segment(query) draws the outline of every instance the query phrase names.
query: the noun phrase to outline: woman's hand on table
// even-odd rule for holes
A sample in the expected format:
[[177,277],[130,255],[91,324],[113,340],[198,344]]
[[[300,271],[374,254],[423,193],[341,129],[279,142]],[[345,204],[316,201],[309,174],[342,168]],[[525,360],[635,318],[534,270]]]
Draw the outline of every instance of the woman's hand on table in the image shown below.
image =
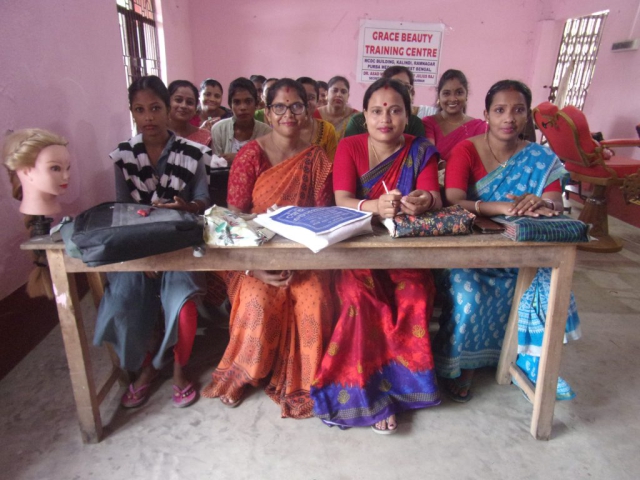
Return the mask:
[[178,196],[174,196],[173,202],[165,203],[156,202],[152,205],[157,208],[161,208],[179,210],[188,212],[198,214],[200,210],[200,204],[194,201],[192,202],[187,202],[183,199]]
[[525,194],[518,196],[511,194],[507,194],[507,197],[514,201],[505,214],[513,216],[529,216],[533,217],[546,216],[548,217],[557,216],[560,212],[555,211],[547,206],[546,202],[541,198],[533,194],[525,193]]
[[378,214],[383,218],[392,218],[400,211],[402,195],[400,191],[395,189],[386,194],[382,194],[378,199]]
[[250,270],[247,274],[269,285],[281,288],[288,287],[294,277],[294,272],[290,270],[283,270],[279,271],[273,270]]
[[414,190],[406,196],[402,197],[400,201],[401,203],[401,211],[406,214],[413,215],[419,215],[425,212],[436,203],[430,192],[428,192],[421,190]]

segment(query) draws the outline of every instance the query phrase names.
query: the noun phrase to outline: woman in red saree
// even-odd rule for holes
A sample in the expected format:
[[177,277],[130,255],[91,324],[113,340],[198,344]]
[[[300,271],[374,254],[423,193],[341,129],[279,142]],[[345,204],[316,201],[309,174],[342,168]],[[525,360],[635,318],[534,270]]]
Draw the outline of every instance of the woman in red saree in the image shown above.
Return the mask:
[[[433,278],[429,270],[343,270],[336,275],[335,285],[340,303],[338,309],[339,317],[311,392],[315,414],[326,423],[343,427],[371,426],[376,433],[394,433],[397,427],[395,414],[404,410],[428,407],[440,403],[428,330],[435,292]],[[368,133],[349,137],[340,141],[334,162],[334,191],[337,205],[371,212],[385,218],[401,213],[417,215],[442,206],[437,179],[437,151],[426,139],[403,134],[411,108],[409,92],[401,83],[392,79],[382,78],[370,86],[364,96],[364,109]]]
[[[225,405],[233,407],[239,404],[248,386],[257,386],[262,379],[268,379],[266,392],[281,408],[281,417],[306,418],[313,415],[313,405],[309,395],[310,386],[322,358],[323,340],[329,338],[333,313],[329,271],[254,271],[229,272],[226,279],[232,308],[230,318],[230,341],[220,363],[212,375],[212,382],[203,391],[204,397],[219,397]],[[290,79],[281,79],[270,89],[267,98],[267,113],[273,129],[270,133],[249,143],[239,151],[230,171],[228,199],[229,208],[243,213],[263,213],[274,204],[280,206],[293,205],[305,207],[326,206],[332,203],[331,188],[331,164],[320,147],[310,145],[300,137],[300,130],[307,103],[306,93],[302,85]]]

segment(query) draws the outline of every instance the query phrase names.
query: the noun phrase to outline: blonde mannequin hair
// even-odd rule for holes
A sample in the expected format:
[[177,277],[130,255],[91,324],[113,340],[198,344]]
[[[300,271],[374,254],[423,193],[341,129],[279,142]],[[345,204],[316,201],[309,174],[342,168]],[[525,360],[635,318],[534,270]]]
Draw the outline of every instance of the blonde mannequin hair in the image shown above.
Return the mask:
[[42,129],[33,128],[31,129],[25,129],[10,133],[6,136],[3,147],[2,154],[3,162],[9,173],[10,180],[12,184],[12,194],[15,199],[22,200],[22,190],[19,178],[17,176],[16,171],[25,168],[30,168],[34,167],[39,153],[45,148],[52,145],[56,145],[67,146],[68,142],[65,138],[56,134]]
[[[34,167],[39,154],[44,148],[54,145],[67,146],[68,142],[65,138],[56,134],[42,129],[33,128],[20,130],[15,132],[9,132],[5,139],[2,150],[2,156],[3,162],[8,171],[12,187],[12,196],[18,200],[22,200],[22,187],[17,174],[18,170]],[[46,261],[46,253],[42,251],[33,251],[33,261],[36,267],[30,274],[27,284],[27,292],[30,297],[45,296],[51,299],[53,295],[50,273]],[[35,217],[31,215],[25,215],[25,225],[30,232]]]

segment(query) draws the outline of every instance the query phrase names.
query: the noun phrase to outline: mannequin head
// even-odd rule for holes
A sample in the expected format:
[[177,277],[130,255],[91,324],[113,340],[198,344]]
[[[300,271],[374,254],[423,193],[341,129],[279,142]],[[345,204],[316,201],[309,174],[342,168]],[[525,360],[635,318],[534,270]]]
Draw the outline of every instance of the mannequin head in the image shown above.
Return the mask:
[[70,164],[70,157],[66,146],[68,142],[62,137],[41,129],[25,129],[10,134],[6,137],[3,148],[3,161],[8,170],[12,185],[14,198],[21,200],[20,212],[29,215],[52,215],[60,212],[61,208],[57,201],[58,196],[65,193],[68,184]]

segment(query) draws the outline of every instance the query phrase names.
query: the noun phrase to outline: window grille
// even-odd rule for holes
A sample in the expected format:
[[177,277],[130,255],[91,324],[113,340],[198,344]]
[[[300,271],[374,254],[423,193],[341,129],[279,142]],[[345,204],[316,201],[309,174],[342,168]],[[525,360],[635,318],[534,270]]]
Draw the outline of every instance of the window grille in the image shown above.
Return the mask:
[[568,19],[565,24],[562,41],[560,46],[550,95],[549,99],[561,108],[567,105],[572,105],[582,110],[584,105],[588,89],[592,79],[605,21],[609,11],[608,10],[573,19]]
[[160,76],[160,60],[153,4],[153,0],[116,0],[119,20],[127,85],[131,84],[134,80],[142,76],[151,75]]

